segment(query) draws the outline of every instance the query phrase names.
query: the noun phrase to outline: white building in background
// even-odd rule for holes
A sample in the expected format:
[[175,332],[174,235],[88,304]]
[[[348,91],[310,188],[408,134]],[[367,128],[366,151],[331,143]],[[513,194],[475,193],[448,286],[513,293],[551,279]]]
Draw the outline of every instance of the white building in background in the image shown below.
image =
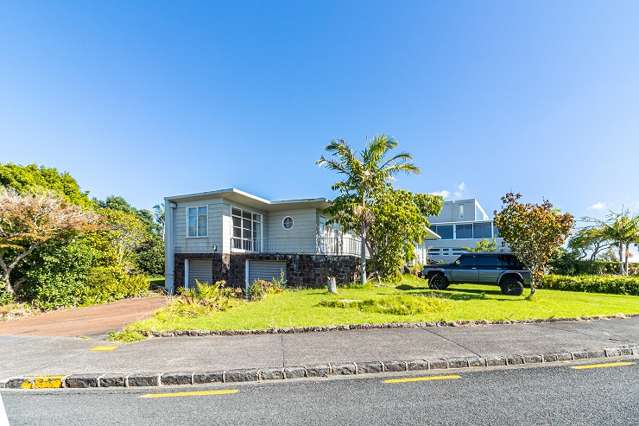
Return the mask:
[[476,198],[461,200],[445,201],[442,211],[438,216],[430,217],[431,229],[442,238],[435,240],[427,240],[416,249],[420,263],[435,262],[452,262],[460,255],[467,251],[466,248],[474,248],[479,241],[485,240],[496,241],[497,251],[504,252],[511,251],[505,244],[491,218],[480,205]]

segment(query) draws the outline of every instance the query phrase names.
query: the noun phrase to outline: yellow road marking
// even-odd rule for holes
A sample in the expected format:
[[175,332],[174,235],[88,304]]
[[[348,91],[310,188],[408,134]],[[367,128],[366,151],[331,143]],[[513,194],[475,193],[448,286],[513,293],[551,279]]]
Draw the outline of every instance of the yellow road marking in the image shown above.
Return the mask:
[[160,398],[181,397],[200,396],[223,395],[235,394],[240,391],[237,389],[226,389],[222,390],[217,390],[195,391],[184,392],[162,393],[155,393],[145,394],[140,397],[142,398]]
[[62,383],[63,375],[51,375],[47,376],[36,376],[29,380],[25,380],[21,385],[21,389],[39,389],[62,388]]
[[95,346],[89,349],[89,350],[93,352],[107,352],[114,351],[119,346]]
[[589,369],[604,368],[617,367],[626,366],[630,366],[636,364],[633,362],[612,362],[610,363],[606,363],[594,364],[574,366],[571,368],[578,370]]
[[454,374],[452,375],[428,376],[413,377],[397,379],[390,379],[384,380],[384,383],[392,384],[413,382],[428,381],[448,380],[452,380],[461,379],[461,375]]

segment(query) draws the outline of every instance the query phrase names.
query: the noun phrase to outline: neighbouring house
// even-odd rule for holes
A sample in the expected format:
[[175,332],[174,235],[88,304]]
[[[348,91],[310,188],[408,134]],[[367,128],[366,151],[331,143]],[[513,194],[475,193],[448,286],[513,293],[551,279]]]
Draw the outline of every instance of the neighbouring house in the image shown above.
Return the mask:
[[499,252],[510,252],[509,248],[500,236],[498,230],[491,219],[475,198],[459,200],[445,201],[441,214],[429,218],[432,230],[441,237],[437,240],[428,240],[417,247],[417,256],[421,263],[425,263],[429,261],[444,262],[451,262],[467,251],[466,248],[473,248],[480,240],[495,240]]
[[207,283],[225,279],[228,285],[246,288],[257,279],[269,280],[283,276],[291,286],[324,286],[329,276],[335,276],[340,283],[357,281],[359,274],[360,239],[348,233],[340,232],[338,227],[329,225],[323,211],[329,204],[329,200],[322,198],[270,201],[234,188],[201,193],[166,197],[166,236],[166,288],[171,293],[179,287],[193,287],[196,279]]

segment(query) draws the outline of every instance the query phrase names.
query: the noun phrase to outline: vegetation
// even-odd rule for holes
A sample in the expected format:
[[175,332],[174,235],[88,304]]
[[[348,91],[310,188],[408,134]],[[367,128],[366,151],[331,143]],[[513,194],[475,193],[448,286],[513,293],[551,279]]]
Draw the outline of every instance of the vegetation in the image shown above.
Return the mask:
[[546,275],[543,279],[542,284],[543,288],[568,291],[598,293],[619,294],[639,296],[639,276],[601,275],[561,276],[563,275]]
[[13,191],[0,188],[0,267],[1,271],[0,278],[6,292],[13,297],[25,280],[12,281],[11,274],[18,265],[38,248],[53,240],[66,238],[80,232],[89,230],[91,226],[97,224],[97,217],[78,206],[69,203],[52,194],[38,194],[20,195]]
[[112,196],[103,201],[89,198],[72,177],[53,168],[0,164],[0,180],[3,204],[0,210],[0,253],[4,283],[0,285],[0,304],[16,301],[27,302],[40,309],[51,309],[63,306],[73,306],[110,301],[125,297],[141,295],[147,291],[149,282],[143,275],[158,275],[163,273],[164,254],[161,223],[156,220],[157,215],[147,210],[137,210],[121,197]]
[[502,237],[520,261],[530,269],[532,277],[531,290],[531,295],[534,294],[536,286],[540,283],[549,262],[555,253],[563,244],[572,228],[574,221],[572,214],[562,213],[553,208],[552,204],[546,200],[541,204],[520,203],[521,194],[509,193],[502,197],[503,209],[495,214],[495,224],[499,229]]
[[231,308],[224,311],[211,311],[195,316],[184,316],[172,311],[169,307],[159,311],[152,318],[130,325],[126,330],[139,332],[185,330],[238,330],[354,324],[376,324],[394,322],[453,321],[486,321],[525,320],[639,313],[639,297],[613,294],[597,294],[539,289],[534,299],[502,295],[498,287],[482,285],[454,285],[443,291],[429,290],[426,280],[410,275],[405,275],[400,286],[354,285],[340,288],[336,296],[322,289],[288,290],[278,294],[272,294],[260,301],[235,300]]
[[600,245],[605,248],[614,247],[618,250],[619,268],[619,273],[623,275],[628,275],[629,271],[630,245],[635,244],[639,244],[639,215],[633,216],[626,210],[616,213],[611,211],[605,220],[586,218],[586,220],[594,223],[594,226],[588,227],[580,230],[574,238],[572,246],[579,250],[591,250],[595,259],[600,250]]
[[394,190],[391,183],[394,176],[399,173],[419,173],[419,169],[411,162],[412,156],[407,153],[401,153],[387,157],[398,144],[394,139],[382,135],[374,138],[359,155],[343,140],[334,140],[325,149],[331,154],[330,158],[320,157],[318,164],[336,172],[345,178],[335,183],[331,188],[339,194],[328,211],[332,217],[332,221],[338,223],[343,230],[357,232],[361,240],[360,265],[360,276],[362,284],[367,282],[366,250],[368,250],[373,262],[373,267],[383,279],[393,279],[398,277],[405,262],[414,255],[414,245],[421,242],[426,235],[428,223],[426,216],[440,212],[443,202],[442,198],[426,194],[413,194],[406,191]]
[[465,250],[469,252],[474,252],[478,253],[485,252],[493,252],[497,250],[497,245],[496,240],[481,240],[476,243],[475,247],[465,247]]

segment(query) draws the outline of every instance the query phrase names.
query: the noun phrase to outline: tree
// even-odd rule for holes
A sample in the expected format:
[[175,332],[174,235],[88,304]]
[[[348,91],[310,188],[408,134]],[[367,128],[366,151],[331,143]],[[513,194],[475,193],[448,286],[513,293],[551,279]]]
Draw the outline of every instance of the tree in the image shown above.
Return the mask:
[[628,275],[628,266],[630,254],[630,246],[639,242],[639,216],[631,216],[628,210],[623,210],[618,213],[611,211],[605,220],[592,219],[597,225],[598,232],[618,250],[619,262],[619,273],[623,275]]
[[415,245],[424,241],[428,234],[429,221],[427,216],[438,215],[443,206],[443,197],[429,194],[414,194],[408,191],[388,188],[376,193],[372,200],[370,207],[374,220],[369,228],[367,241],[373,268],[379,277],[390,282],[396,281],[400,278],[403,266],[415,257]]
[[577,253],[580,261],[588,256],[590,261],[596,260],[599,255],[611,246],[611,244],[602,231],[601,227],[586,227],[578,230],[568,243],[568,248]]
[[398,145],[397,141],[385,135],[375,136],[359,155],[342,139],[332,141],[325,149],[331,155],[328,159],[322,155],[316,163],[320,166],[325,167],[342,175],[344,179],[335,183],[331,188],[339,194],[328,211],[332,216],[334,221],[340,224],[344,229],[358,232],[361,241],[360,260],[360,272],[361,282],[365,283],[367,279],[366,270],[366,252],[368,233],[374,219],[370,206],[375,193],[390,187],[392,178],[400,172],[409,173],[419,173],[419,169],[411,162],[412,156],[407,153],[400,153],[387,158],[387,154]]
[[160,203],[153,206],[153,214],[155,222],[159,225],[161,232],[162,237],[164,240],[165,226],[165,205],[164,203]]
[[22,282],[11,283],[11,273],[19,263],[32,253],[37,248],[54,239],[63,238],[78,232],[89,229],[97,224],[97,218],[93,213],[86,211],[80,207],[64,201],[54,194],[28,194],[20,195],[15,192],[2,189],[0,193],[0,279],[6,291],[13,296]]
[[542,204],[520,203],[521,194],[507,193],[502,199],[503,205],[502,210],[495,213],[495,223],[499,230],[502,237],[520,261],[530,269],[532,274],[531,295],[534,294],[537,284],[541,281],[549,261],[553,255],[563,244],[572,228],[574,221],[573,215],[566,213],[561,213],[546,199]]
[[8,163],[6,164],[0,164],[0,186],[8,189],[12,189],[19,194],[34,193],[46,194],[52,192],[61,198],[70,203],[85,207],[90,207],[92,203],[88,196],[88,192],[83,192],[74,178],[68,172],[60,172],[56,169],[32,164],[24,166]]
[[464,249],[469,252],[474,252],[478,253],[483,252],[493,252],[497,250],[497,245],[495,240],[481,240],[473,247],[465,247]]

